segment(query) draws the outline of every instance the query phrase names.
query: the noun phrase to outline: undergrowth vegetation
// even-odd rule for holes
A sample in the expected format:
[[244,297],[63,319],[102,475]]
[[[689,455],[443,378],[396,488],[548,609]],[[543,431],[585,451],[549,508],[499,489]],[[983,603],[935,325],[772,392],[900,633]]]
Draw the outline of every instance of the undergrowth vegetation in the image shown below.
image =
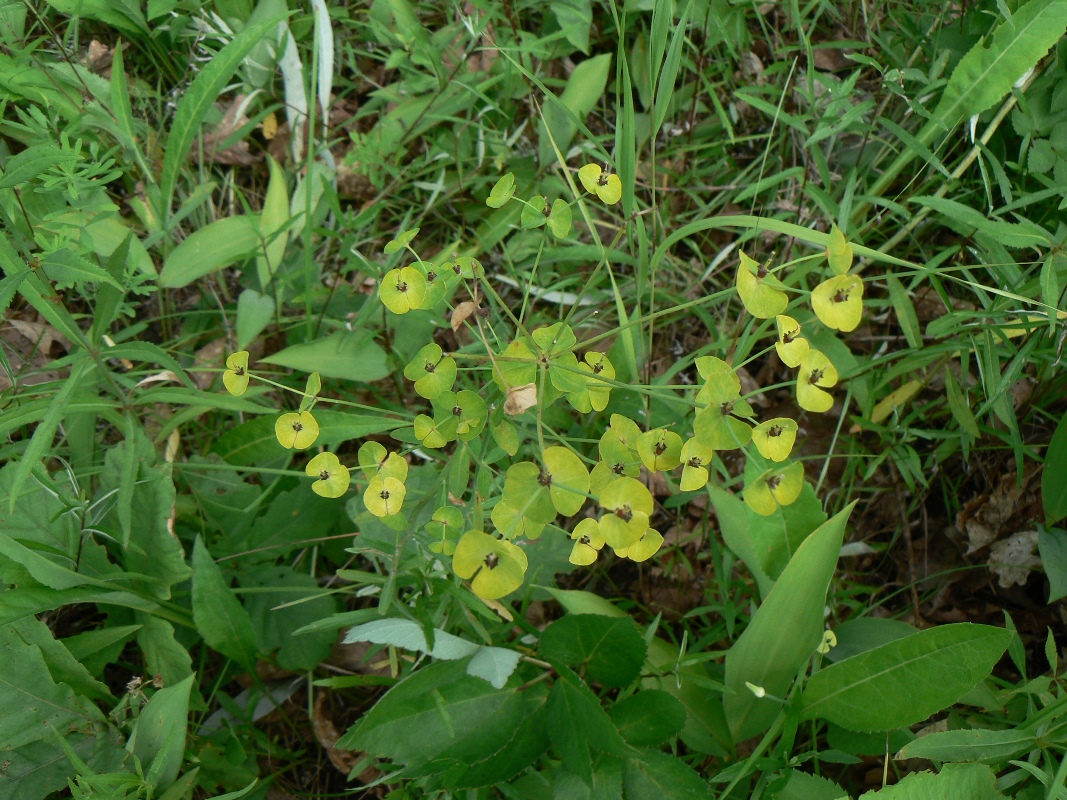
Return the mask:
[[681,0],[513,2],[213,0],[0,0],[0,433],[0,798],[568,798],[765,798],[769,800],[1062,798],[1067,790],[1067,701],[1059,674],[1067,581],[1067,48],[1065,0],[1001,0],[979,3]]

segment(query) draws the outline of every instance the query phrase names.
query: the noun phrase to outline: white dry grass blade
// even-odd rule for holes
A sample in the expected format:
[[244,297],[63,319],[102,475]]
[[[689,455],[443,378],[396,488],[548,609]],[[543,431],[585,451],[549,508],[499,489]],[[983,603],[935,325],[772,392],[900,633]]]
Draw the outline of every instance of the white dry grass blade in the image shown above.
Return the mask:
[[325,133],[328,127],[329,114],[328,110],[331,97],[334,59],[334,40],[328,11],[324,0],[312,0],[312,6],[314,17],[314,25],[315,41],[318,52],[318,99],[322,114],[322,126]]
[[291,150],[293,159],[298,162],[302,159],[304,147],[304,132],[303,125],[308,115],[308,101],[303,79],[303,67],[296,44],[288,25],[284,25],[284,50],[279,61],[279,68],[282,75],[287,119],[291,133]]

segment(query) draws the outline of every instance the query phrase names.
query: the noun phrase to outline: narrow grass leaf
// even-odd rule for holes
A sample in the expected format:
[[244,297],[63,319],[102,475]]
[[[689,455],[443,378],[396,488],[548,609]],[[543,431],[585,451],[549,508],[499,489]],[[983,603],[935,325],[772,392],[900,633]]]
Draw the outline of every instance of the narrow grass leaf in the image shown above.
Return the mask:
[[1020,730],[995,730],[975,729],[971,730],[954,730],[931,733],[916,739],[903,747],[896,757],[900,759],[921,758],[937,762],[973,762],[996,764],[1018,757],[1037,747],[1037,739],[1033,734]]

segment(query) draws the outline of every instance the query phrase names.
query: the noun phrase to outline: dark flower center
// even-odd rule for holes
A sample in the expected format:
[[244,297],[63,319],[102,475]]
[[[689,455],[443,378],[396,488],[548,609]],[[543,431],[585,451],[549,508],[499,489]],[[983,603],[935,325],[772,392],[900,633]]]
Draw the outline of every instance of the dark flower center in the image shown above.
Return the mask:
[[821,380],[824,375],[824,370],[820,369],[812,369],[809,380],[813,384],[817,384]]
[[234,371],[237,376],[244,376],[245,374],[245,368],[241,366],[237,366],[239,367],[235,367]]
[[654,446],[654,451],[657,456],[662,455],[666,451],[667,447],[664,442],[660,441]]
[[783,428],[777,425],[773,425],[768,432],[768,436],[775,437],[779,436],[783,433]]
[[322,481],[326,481],[330,479],[330,474],[328,470],[324,469],[319,472],[319,479]]
[[699,457],[695,456],[687,461],[687,466],[695,468],[702,467],[703,463]]
[[538,477],[538,483],[542,486],[547,486],[551,485],[552,479],[552,475],[546,470],[541,470],[541,471]]
[[590,540],[588,536],[583,535],[578,539],[579,543],[584,545],[588,545],[590,544]]
[[631,521],[633,517],[633,514],[628,504],[614,511],[614,514],[625,522]]
[[833,296],[833,302],[837,303],[841,303],[847,301],[849,295],[847,291],[843,289],[836,292]]
[[499,556],[495,553],[491,552],[485,556],[484,563],[487,568],[491,570],[496,568],[499,563]]
[[773,475],[767,479],[767,484],[770,490],[774,490],[777,489],[781,482],[781,476],[777,475]]
[[292,423],[292,428],[295,432],[299,433],[303,430],[303,426],[301,422],[296,421]]
[[379,496],[383,500],[388,500],[390,497],[390,492],[387,490],[382,490]]

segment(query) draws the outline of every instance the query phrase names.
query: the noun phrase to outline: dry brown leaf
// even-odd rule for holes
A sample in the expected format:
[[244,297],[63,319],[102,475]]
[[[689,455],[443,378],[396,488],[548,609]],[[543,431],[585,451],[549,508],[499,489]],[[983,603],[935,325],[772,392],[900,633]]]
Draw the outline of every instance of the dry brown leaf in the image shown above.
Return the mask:
[[[317,696],[313,709],[312,722],[316,739],[323,748],[332,764],[344,775],[348,776],[364,754],[352,751],[338,750],[335,746],[341,735],[326,709],[327,694],[323,692]],[[380,775],[379,771],[372,767],[367,767],[356,779],[363,783],[368,783],[377,779]]]
[[524,412],[537,404],[537,397],[536,384],[531,382],[525,385],[516,387],[509,387],[504,407],[504,412],[511,416],[516,416]]
[[[146,377],[137,383],[135,387],[140,387],[147,384],[158,382],[172,381],[178,383],[182,383],[177,374],[170,370],[165,370]],[[129,367],[132,368],[132,362]]]
[[995,542],[990,549],[988,563],[990,571],[998,577],[998,584],[1003,588],[1009,588],[1015,584],[1024,585],[1032,572],[1040,568],[1041,560],[1037,552],[1038,538],[1038,531],[1027,531],[1014,534],[1005,539]]
[[450,320],[453,332],[458,332],[459,328],[463,325],[464,321],[478,310],[478,305],[470,301],[465,301],[458,304],[453,311]]
[[217,338],[195,352],[195,365],[189,372],[190,376],[199,389],[204,390],[209,388],[224,365],[224,356],[226,352],[226,341],[222,338]]

